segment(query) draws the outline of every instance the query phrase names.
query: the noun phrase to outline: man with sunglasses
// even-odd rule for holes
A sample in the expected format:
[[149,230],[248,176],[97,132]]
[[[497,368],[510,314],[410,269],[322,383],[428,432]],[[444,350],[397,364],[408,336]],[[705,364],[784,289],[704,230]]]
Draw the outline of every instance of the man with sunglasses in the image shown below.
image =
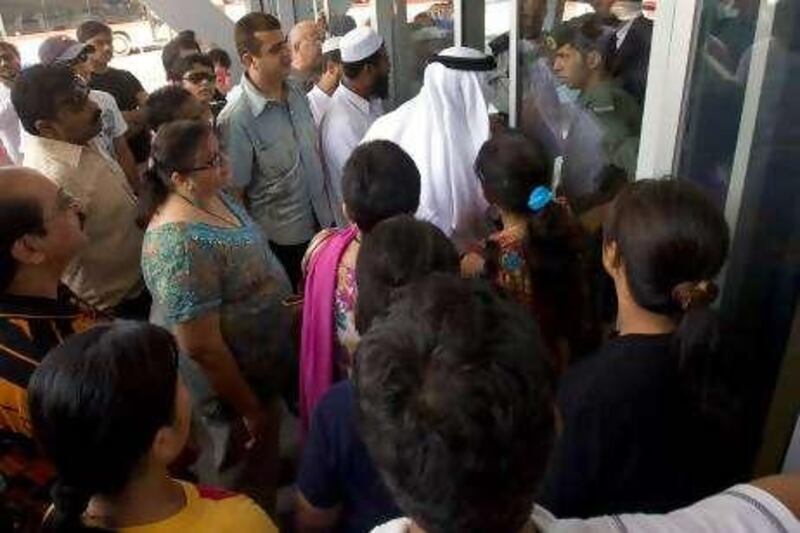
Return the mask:
[[287,81],[291,63],[286,39],[276,18],[263,13],[249,13],[235,24],[235,43],[245,71],[241,84],[241,95],[233,100],[220,114],[219,121],[232,167],[234,186],[241,189],[250,212],[262,228],[273,250],[284,266],[295,289],[301,280],[301,261],[308,244],[318,229],[329,226],[334,222],[321,162],[317,130],[305,93],[293,83]]
[[[21,69],[20,54],[16,47],[10,43],[0,40],[0,145],[5,153],[7,158],[11,164],[21,164],[22,156],[20,149],[21,132],[18,117],[12,104],[10,94],[15,80]],[[4,165],[1,157],[0,159],[0,166]]]
[[102,154],[95,138],[101,129],[101,110],[89,97],[88,90],[66,65],[35,65],[22,71],[12,92],[12,99],[23,127],[31,135],[26,139],[24,164],[39,171],[76,198],[85,212],[88,243],[65,272],[63,280],[79,297],[102,310],[122,317],[145,318],[149,316],[149,296],[144,289],[140,267],[142,233],[136,224],[136,197],[119,165]]
[[50,180],[33,170],[20,167],[0,168],[0,413],[0,475],[4,481],[3,500],[12,519],[11,530],[25,531],[25,523],[35,524],[47,506],[48,484],[51,480],[52,469],[38,454],[30,433],[25,390],[31,375],[50,349],[58,345],[69,335],[87,329],[102,317],[94,309],[78,300],[59,281],[70,262],[86,243],[81,214],[76,201]]
[[[128,128],[127,124],[113,96],[106,92],[91,89],[88,97],[97,104],[101,111],[102,128],[98,139],[105,154],[118,163],[125,173],[131,185],[135,190],[138,186],[139,178],[134,157],[127,142],[126,135]],[[59,64],[69,67],[72,71],[87,87],[93,73],[88,59],[94,52],[94,46],[80,43],[64,35],[49,37],[41,44],[38,52],[41,62],[46,65]]]
[[195,53],[191,55],[180,58],[175,61],[170,74],[170,82],[181,86],[192,94],[209,109],[209,118],[216,118],[224,107],[226,103],[225,97],[219,92],[216,83],[217,78],[214,69],[214,65],[210,57],[204,54]]

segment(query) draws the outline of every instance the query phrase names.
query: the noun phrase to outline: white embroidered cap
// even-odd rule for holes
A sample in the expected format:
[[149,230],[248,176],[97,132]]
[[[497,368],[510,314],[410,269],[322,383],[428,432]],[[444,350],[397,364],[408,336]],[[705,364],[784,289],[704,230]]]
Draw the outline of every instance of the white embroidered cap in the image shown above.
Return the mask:
[[340,49],[340,45],[341,37],[335,36],[329,38],[325,40],[322,46],[322,53],[326,54]]
[[347,33],[340,41],[340,50],[343,63],[353,63],[364,60],[377,52],[384,43],[383,39],[373,30],[367,27],[359,27]]

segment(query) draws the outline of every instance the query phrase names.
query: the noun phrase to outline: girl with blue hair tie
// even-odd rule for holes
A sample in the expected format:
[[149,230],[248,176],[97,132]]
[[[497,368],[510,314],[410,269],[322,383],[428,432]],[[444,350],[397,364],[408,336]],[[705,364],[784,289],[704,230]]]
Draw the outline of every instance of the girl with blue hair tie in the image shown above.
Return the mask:
[[585,353],[589,350],[595,327],[590,317],[584,267],[584,237],[577,222],[571,216],[566,206],[556,199],[550,188],[550,164],[544,153],[535,143],[519,134],[509,133],[495,136],[484,144],[476,159],[476,172],[480,179],[485,199],[499,211],[502,227],[462,258],[462,274],[467,277],[483,277],[489,279],[502,291],[529,310],[536,319],[553,356],[553,367],[559,373],[563,371],[573,354]]

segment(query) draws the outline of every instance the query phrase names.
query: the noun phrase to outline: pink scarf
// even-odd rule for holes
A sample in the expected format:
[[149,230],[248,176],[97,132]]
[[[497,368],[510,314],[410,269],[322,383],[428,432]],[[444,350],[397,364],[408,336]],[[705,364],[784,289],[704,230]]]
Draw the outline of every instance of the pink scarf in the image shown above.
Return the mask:
[[313,410],[333,383],[334,377],[334,351],[335,347],[334,302],[338,268],[342,255],[359,233],[355,224],[345,229],[338,231],[321,244],[319,250],[313,254],[309,261],[305,283],[300,358],[300,411],[303,435],[307,434]]

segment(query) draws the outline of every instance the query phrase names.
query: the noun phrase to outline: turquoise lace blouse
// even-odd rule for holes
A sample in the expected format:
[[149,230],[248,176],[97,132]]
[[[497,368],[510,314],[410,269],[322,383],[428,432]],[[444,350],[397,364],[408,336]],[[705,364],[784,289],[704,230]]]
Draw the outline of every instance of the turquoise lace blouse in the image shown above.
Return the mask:
[[[170,328],[214,312],[219,312],[221,331],[243,374],[260,397],[269,398],[290,379],[289,366],[294,358],[289,311],[282,303],[291,293],[291,286],[282,266],[272,252],[258,227],[241,206],[228,197],[222,196],[225,202],[241,223],[241,228],[226,228],[200,223],[169,223],[147,230],[143,241],[142,269],[147,286],[152,294],[155,307],[154,320]],[[181,365],[189,367],[188,384],[198,402],[216,396],[198,366],[191,361],[184,360]]]

